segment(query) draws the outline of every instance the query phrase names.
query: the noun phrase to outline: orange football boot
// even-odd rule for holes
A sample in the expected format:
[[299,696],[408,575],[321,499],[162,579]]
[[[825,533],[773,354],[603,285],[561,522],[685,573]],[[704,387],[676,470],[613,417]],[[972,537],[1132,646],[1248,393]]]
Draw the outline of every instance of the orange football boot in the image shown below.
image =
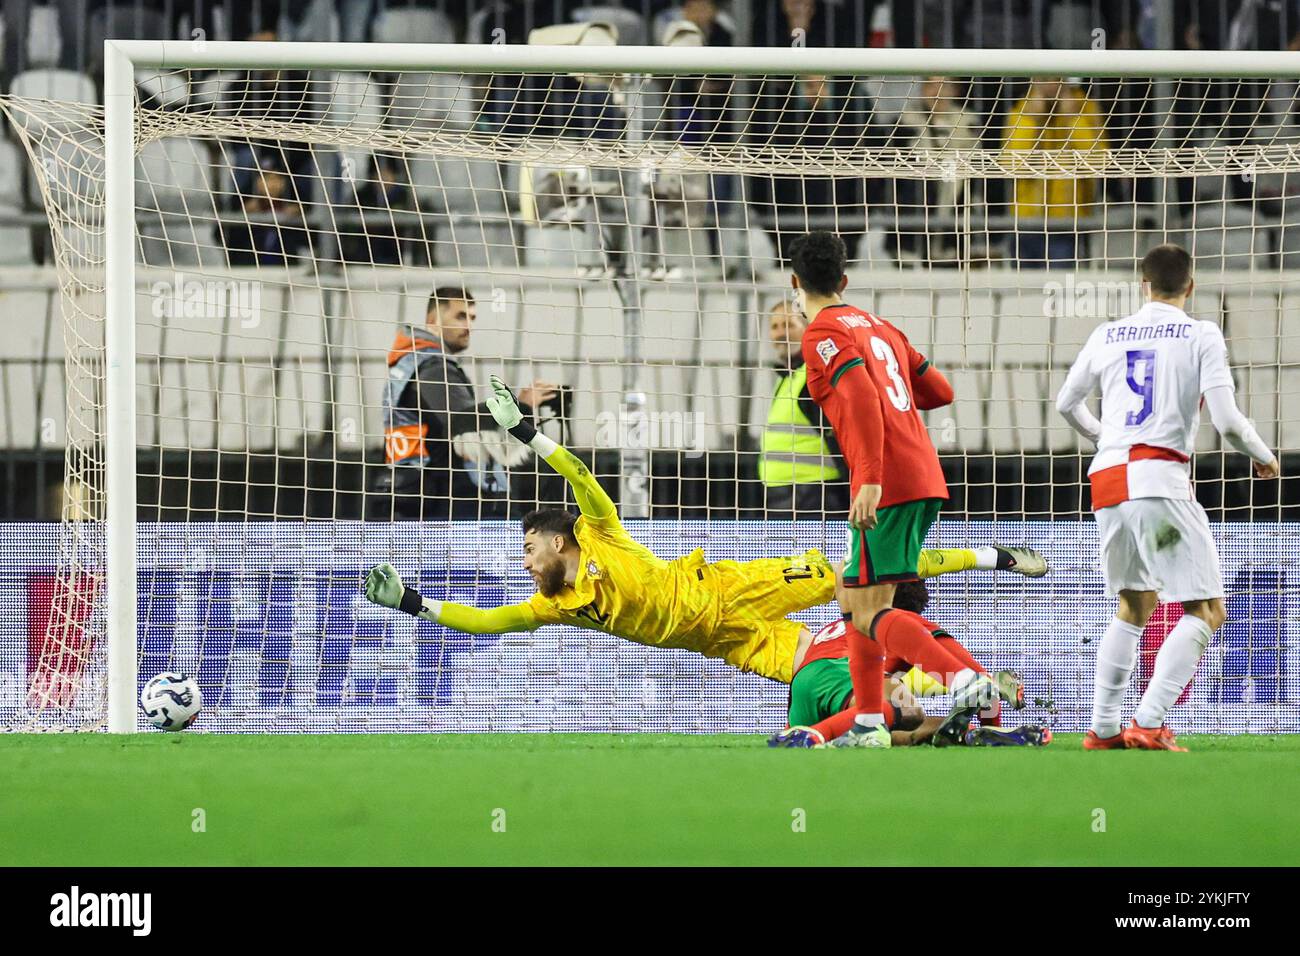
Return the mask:
[[1187,748],[1178,746],[1174,735],[1163,723],[1159,728],[1151,729],[1141,727],[1134,721],[1130,726],[1124,729],[1121,735],[1124,747],[1131,749],[1166,750],[1180,752],[1187,752]]
[[1085,735],[1082,744],[1084,750],[1099,750],[1124,749],[1125,745],[1123,732],[1107,738],[1100,737],[1090,728]]

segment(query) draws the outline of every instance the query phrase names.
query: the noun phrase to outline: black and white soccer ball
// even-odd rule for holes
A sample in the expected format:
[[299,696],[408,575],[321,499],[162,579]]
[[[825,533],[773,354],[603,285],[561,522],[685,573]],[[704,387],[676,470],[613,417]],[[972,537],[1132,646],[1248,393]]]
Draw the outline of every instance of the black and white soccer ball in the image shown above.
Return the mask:
[[147,682],[141,694],[141,706],[150,723],[156,728],[165,731],[179,731],[189,726],[197,716],[202,706],[202,694],[195,678],[171,672],[165,672],[157,675]]

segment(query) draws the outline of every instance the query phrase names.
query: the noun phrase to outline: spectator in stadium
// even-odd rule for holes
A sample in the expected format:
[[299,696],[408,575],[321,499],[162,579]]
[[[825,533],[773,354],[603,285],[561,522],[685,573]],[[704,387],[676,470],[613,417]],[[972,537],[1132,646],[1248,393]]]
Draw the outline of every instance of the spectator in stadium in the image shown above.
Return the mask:
[[769,312],[769,335],[776,357],[775,367],[779,380],[762,434],[759,476],[764,486],[767,518],[840,516],[849,510],[847,471],[831,430],[826,427],[822,411],[809,394],[801,341],[809,321],[797,307],[782,299]]
[[[1086,175],[1053,179],[1027,178],[1014,180],[1014,207],[1017,218],[1015,255],[1022,265],[1040,267],[1071,266],[1077,258],[1078,232],[1074,229],[1048,228],[1052,222],[1071,224],[1098,213],[1098,181]],[[1006,148],[1012,150],[1047,149],[1087,151],[1108,148],[1101,111],[1075,82],[1058,78],[1039,78],[1031,81],[1026,96],[1013,108],[1006,126]]]
[[221,229],[231,265],[291,265],[299,258],[309,253],[310,242],[302,206],[298,198],[293,178],[283,157],[274,151],[262,151],[252,176],[244,180],[241,190],[243,217],[222,220]]
[[386,154],[374,154],[372,171],[360,181],[352,181],[347,199],[355,203],[358,220],[355,225],[340,226],[340,250],[344,261],[377,264],[401,264],[401,230],[395,223],[394,211],[409,211],[415,209],[415,198],[410,184],[405,162],[398,157]]
[[[529,454],[498,430],[486,405],[477,402],[473,385],[456,357],[468,349],[476,314],[474,296],[464,288],[445,286],[436,288],[428,300],[425,324],[401,328],[388,355],[389,374],[383,397],[385,425],[385,467],[377,469],[366,511],[371,519],[507,518],[509,498],[508,468],[522,464]],[[556,386],[540,381],[518,391],[517,400],[530,411],[555,396]]]
[[[965,218],[967,205],[971,207],[972,232],[982,233],[984,205],[983,181],[960,177],[954,165],[951,174],[938,178],[898,181],[899,205],[905,209],[910,205],[914,215],[924,215],[920,227],[899,229],[899,258],[911,256],[930,264],[956,264],[960,257],[972,251],[959,248],[965,232],[957,227]],[[951,77],[926,78],[917,85],[917,95],[909,99],[899,118],[899,126],[904,138],[913,148],[929,151],[979,149],[980,120],[964,101],[961,85]]]
[[680,7],[680,17],[698,27],[701,32],[704,46],[731,46],[733,42],[732,32],[719,17],[720,11],[717,0],[685,0]]

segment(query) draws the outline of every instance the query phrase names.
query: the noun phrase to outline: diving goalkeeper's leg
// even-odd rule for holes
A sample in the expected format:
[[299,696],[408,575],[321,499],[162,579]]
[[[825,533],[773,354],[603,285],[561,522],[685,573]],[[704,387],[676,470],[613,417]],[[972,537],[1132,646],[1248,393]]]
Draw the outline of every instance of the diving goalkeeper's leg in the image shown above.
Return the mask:
[[1033,549],[1026,547],[983,546],[971,549],[928,549],[922,551],[918,565],[918,573],[921,578],[929,578],[944,574],[975,570],[997,570],[1020,574],[1029,577],[1043,577],[1050,569],[1042,555]]

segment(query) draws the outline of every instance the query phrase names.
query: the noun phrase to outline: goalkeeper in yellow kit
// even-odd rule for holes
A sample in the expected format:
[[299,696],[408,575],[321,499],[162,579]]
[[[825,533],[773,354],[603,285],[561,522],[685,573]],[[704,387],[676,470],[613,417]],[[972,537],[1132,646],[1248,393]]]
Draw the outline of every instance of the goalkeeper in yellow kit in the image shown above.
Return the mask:
[[[563,509],[540,509],[523,517],[523,563],[538,591],[525,603],[486,609],[426,598],[404,584],[391,564],[378,565],[369,572],[365,585],[366,599],[463,632],[480,634],[532,630],[546,624],[563,624],[601,631],[644,645],[691,650],[785,684],[791,681],[796,650],[812,637],[806,628],[786,615],[829,602],[835,597],[835,569],[817,549],[793,558],[706,562],[701,549],[674,560],[663,560],[633,539],[621,525],[614,504],[589,471],[575,456],[535,429],[503,382],[492,376],[493,395],[486,404],[499,425],[525,444],[568,480],[582,515],[576,516]],[[923,550],[918,571],[922,578],[985,566],[1039,577],[1048,570],[1042,557],[1029,549]]]

